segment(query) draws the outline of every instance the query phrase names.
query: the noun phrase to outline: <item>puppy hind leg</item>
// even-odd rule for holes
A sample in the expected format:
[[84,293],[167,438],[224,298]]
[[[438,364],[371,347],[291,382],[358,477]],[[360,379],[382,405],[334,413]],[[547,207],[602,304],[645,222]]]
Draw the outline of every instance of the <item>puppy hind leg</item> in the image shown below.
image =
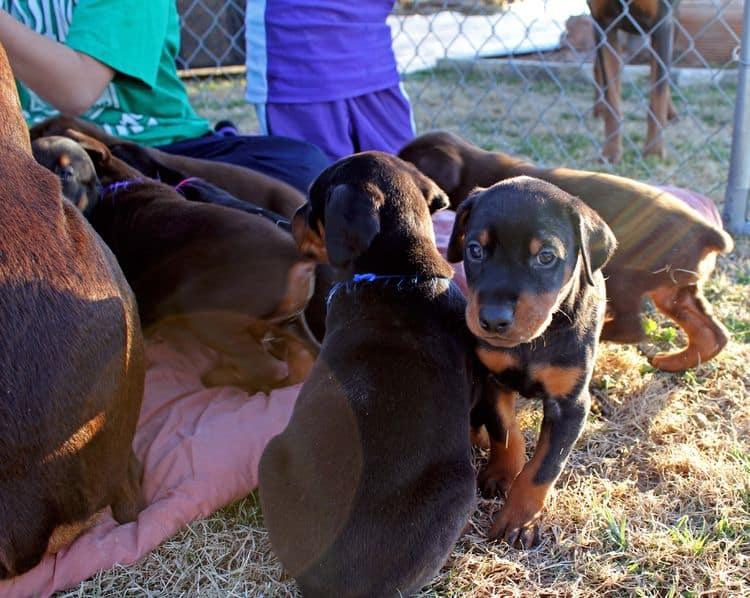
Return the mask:
[[666,286],[658,288],[650,294],[656,308],[670,318],[684,331],[688,338],[688,345],[684,349],[673,352],[658,353],[650,360],[653,366],[664,371],[677,372],[692,368],[709,360],[719,353],[729,340],[729,333],[723,325],[713,317],[713,313],[698,284],[684,286]]

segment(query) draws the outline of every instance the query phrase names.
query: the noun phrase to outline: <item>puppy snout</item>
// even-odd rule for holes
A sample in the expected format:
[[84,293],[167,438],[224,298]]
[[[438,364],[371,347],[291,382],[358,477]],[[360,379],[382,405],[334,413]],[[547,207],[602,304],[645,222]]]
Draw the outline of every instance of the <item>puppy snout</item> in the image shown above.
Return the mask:
[[482,329],[491,333],[502,333],[508,330],[513,323],[514,315],[513,317],[514,307],[512,304],[496,304],[483,306],[480,310],[479,315],[479,322]]
[[58,166],[56,169],[56,173],[60,179],[65,180],[70,180],[75,178],[75,171],[72,166],[68,165],[63,166]]

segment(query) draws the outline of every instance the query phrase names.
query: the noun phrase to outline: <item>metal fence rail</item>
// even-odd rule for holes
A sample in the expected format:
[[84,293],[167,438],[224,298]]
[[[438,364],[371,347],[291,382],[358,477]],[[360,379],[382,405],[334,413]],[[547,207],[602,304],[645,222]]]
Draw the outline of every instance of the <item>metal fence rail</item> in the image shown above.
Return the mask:
[[[678,117],[664,127],[665,159],[644,154],[648,116],[651,112],[649,75],[654,53],[647,36],[620,35],[622,68],[622,161],[614,165],[602,160],[605,138],[602,121],[593,114],[595,99],[604,99],[601,83],[596,94],[593,64],[596,59],[594,28],[585,0],[400,0],[389,18],[399,68],[414,109],[418,132],[439,128],[450,129],[485,147],[523,156],[543,164],[609,170],[657,183],[682,185],[712,196],[723,208],[726,224],[733,233],[750,232],[748,200],[750,185],[750,107],[745,104],[750,82],[746,74],[750,51],[746,42],[740,51],[740,37],[748,35],[746,0],[681,0],[674,15],[673,60],[668,80]],[[245,129],[253,127],[253,108],[244,102],[245,0],[178,0],[183,32],[180,62],[198,110],[215,120],[231,116],[242,121]]]

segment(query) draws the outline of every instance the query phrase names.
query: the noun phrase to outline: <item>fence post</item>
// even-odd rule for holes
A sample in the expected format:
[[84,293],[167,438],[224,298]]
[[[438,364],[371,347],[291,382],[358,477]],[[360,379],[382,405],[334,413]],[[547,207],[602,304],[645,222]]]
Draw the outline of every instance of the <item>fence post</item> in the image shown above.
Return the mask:
[[728,230],[733,234],[750,234],[750,227],[747,222],[750,197],[750,105],[747,100],[750,95],[750,77],[748,73],[750,66],[750,0],[745,0],[744,5],[743,26],[738,67],[738,82],[736,94],[731,157],[723,217]]

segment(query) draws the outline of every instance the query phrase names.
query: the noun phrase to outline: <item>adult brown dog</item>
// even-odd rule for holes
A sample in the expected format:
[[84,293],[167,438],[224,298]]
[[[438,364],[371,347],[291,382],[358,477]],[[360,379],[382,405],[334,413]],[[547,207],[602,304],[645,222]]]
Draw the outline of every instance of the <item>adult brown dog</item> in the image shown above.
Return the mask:
[[113,256],[73,205],[63,199],[58,179],[34,161],[13,78],[4,50],[0,45],[0,204],[3,212],[0,221],[0,467],[0,579],[19,575],[36,565],[47,550],[57,550],[63,537],[75,536],[95,513],[110,504],[115,519],[122,523],[135,520],[141,505],[140,466],[131,446],[142,399],[144,380],[142,339],[133,296]]
[[[490,436],[490,461],[478,479],[482,490],[486,495],[508,494],[489,535],[505,539],[511,546],[527,548],[536,542],[540,514],[547,495],[556,481],[585,422],[590,403],[588,386],[594,365],[598,338],[604,321],[605,289],[601,269],[614,252],[615,239],[606,223],[587,205],[551,184],[528,177],[516,177],[475,192],[459,207],[448,247],[448,259],[453,262],[463,261],[468,286],[466,324],[478,341],[477,356],[494,375],[495,388],[489,386],[472,414],[472,426],[485,425]],[[515,421],[516,393],[543,401],[544,417],[533,458],[525,464],[524,440]]]
[[301,390],[288,427],[268,444],[259,466],[259,487],[265,522],[275,554],[297,580],[305,596],[360,597],[410,595],[437,574],[464,527],[475,501],[475,480],[467,431],[472,397],[471,339],[463,320],[465,300],[451,279],[453,270],[437,251],[429,212],[448,206],[447,197],[435,187],[426,195],[413,177],[413,169],[392,155],[366,151],[341,160],[322,172],[311,187],[308,203],[295,216],[293,227],[300,249],[348,271],[352,279],[334,288],[330,296],[325,335],[320,356]]
[[673,11],[680,0],[588,0],[591,15],[594,21],[594,32],[596,47],[596,56],[594,62],[594,76],[597,88],[603,92],[603,100],[598,99],[593,112],[604,119],[605,142],[602,152],[603,157],[611,163],[618,163],[622,157],[621,75],[622,61],[618,33],[618,29],[634,34],[648,34],[651,39],[651,84],[650,103],[647,119],[647,137],[643,151],[644,155],[652,154],[662,158],[666,157],[662,132],[668,120],[674,117],[676,113],[671,98],[669,83],[669,71],[672,59],[673,31]]
[[[78,132],[97,140],[111,149],[121,147],[122,157],[127,160],[125,153],[141,160],[130,164],[147,176],[157,179],[162,179],[158,167],[162,165],[182,178],[195,177],[203,179],[230,193],[239,199],[259,206],[291,219],[296,209],[304,203],[304,196],[290,185],[261,173],[237,165],[171,154],[152,148],[147,148],[133,142],[110,135],[98,126],[78,118],[66,116],[58,116],[34,125],[30,131],[31,139],[58,135],[76,138],[70,132]],[[168,180],[164,181],[173,185],[179,182]]]
[[651,360],[654,367],[667,371],[679,371],[694,367],[714,357],[728,343],[729,333],[716,318],[701,289],[714,268],[717,254],[732,250],[733,242],[725,232],[713,226],[674,195],[638,181],[608,174],[563,168],[544,169],[502,153],[485,151],[450,133],[435,132],[423,135],[404,147],[398,155],[414,164],[449,194],[453,208],[458,206],[474,187],[488,187],[498,181],[521,175],[527,175],[547,181],[582,200],[601,215],[613,231],[618,242],[618,249],[604,269],[607,289],[608,313],[602,336],[603,340],[633,344],[644,339],[641,313],[644,297],[649,297],[660,311],[672,319],[687,334],[688,346],[676,352],[656,354]]

